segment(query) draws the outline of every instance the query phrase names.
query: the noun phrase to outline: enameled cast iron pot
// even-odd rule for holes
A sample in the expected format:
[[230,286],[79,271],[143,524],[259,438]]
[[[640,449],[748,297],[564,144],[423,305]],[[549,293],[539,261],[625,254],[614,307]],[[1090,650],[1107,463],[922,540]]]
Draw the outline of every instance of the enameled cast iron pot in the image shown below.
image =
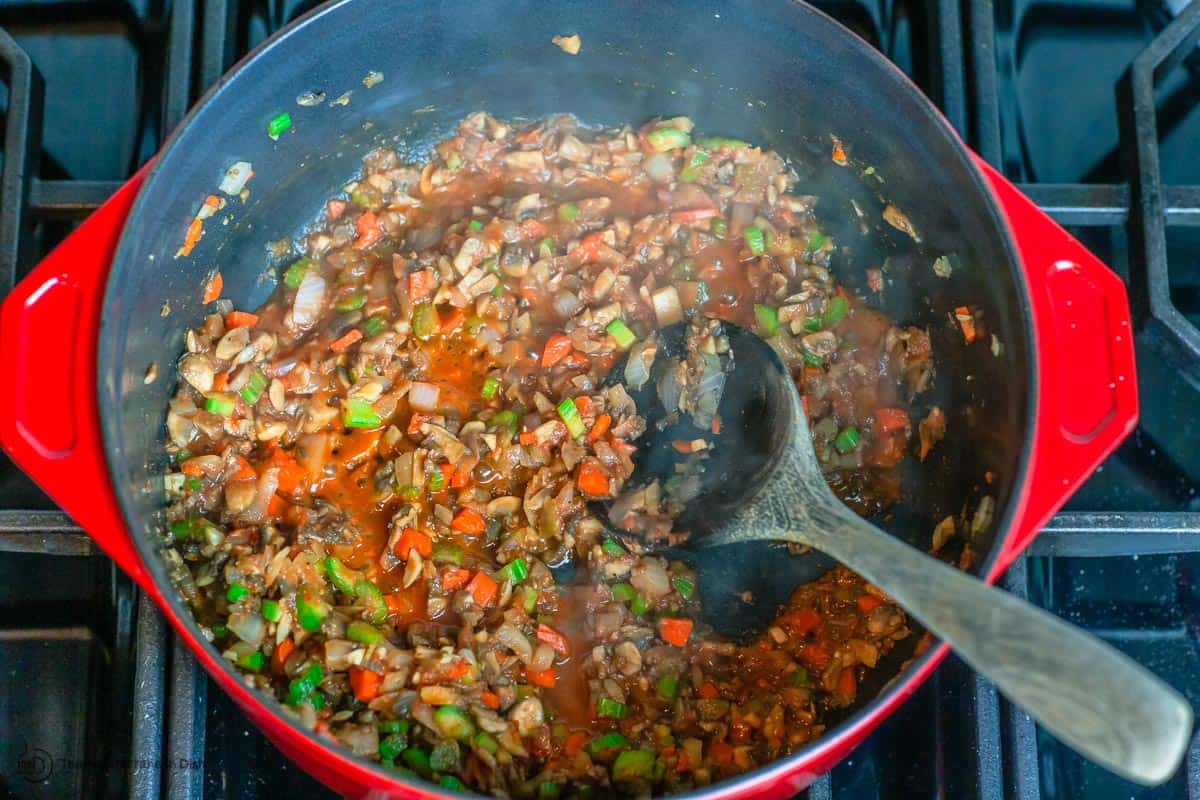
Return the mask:
[[[834,272],[853,287],[864,269],[912,244],[880,221],[880,193],[910,216],[922,239],[921,253],[893,258],[881,305],[898,320],[929,327],[939,370],[930,397],[948,411],[949,433],[934,455],[905,475],[905,498],[883,524],[923,548],[936,521],[991,494],[997,503],[994,522],[973,544],[978,574],[994,581],[1072,491],[1133,427],[1138,408],[1126,293],[1119,279],[965,147],[932,105],[903,74],[857,37],[808,5],[780,0],[731,2],[601,0],[561,3],[467,1],[338,0],[295,22],[246,58],[198,104],[158,156],[31,273],[4,302],[0,336],[0,437],[6,450],[160,606],[208,672],[280,749],[329,787],[352,797],[434,797],[445,793],[428,784],[413,784],[312,734],[247,686],[202,634],[172,586],[161,555],[164,418],[185,331],[202,320],[201,287],[219,266],[227,296],[246,309],[264,301],[273,283],[263,279],[267,241],[297,234],[354,173],[368,148],[386,143],[417,155],[470,111],[483,109],[505,119],[570,111],[587,123],[615,125],[686,113],[703,132],[745,138],[807,164],[798,190],[819,195],[822,226],[856,249]],[[787,796],[801,789],[843,757],[930,674],[947,649],[932,646],[894,678],[920,638],[912,635],[860,694],[863,701],[814,743],[787,758],[700,792],[696,796]],[[253,162],[250,196],[210,220],[192,256],[175,258],[187,225],[230,165],[240,160]],[[734,587],[793,586],[799,578],[773,550],[748,548],[724,574],[706,578],[713,598]],[[987,333],[968,345],[948,312],[968,304]],[[265,135],[267,121],[285,110],[295,123],[276,143]],[[550,43],[553,35],[580,33],[583,52],[571,57]],[[853,164],[841,168],[830,161],[830,132],[844,141]],[[936,253],[954,253],[951,277],[937,278],[929,264]],[[321,106],[299,106],[294,99],[310,90],[326,93]],[[871,224],[861,236],[849,198],[854,196]],[[744,626],[759,624],[749,609],[730,608]],[[385,81],[369,89],[361,81],[373,69]],[[884,181],[859,178],[869,164]],[[143,379],[153,362],[159,376],[147,386]],[[348,105],[329,104],[349,90]]]

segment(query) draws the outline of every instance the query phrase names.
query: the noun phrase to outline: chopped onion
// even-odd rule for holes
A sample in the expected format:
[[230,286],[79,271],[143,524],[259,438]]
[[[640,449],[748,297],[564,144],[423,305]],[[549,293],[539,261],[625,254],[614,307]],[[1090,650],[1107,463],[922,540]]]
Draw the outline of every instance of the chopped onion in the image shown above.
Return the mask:
[[681,391],[678,380],[677,370],[674,364],[669,368],[663,370],[657,384],[657,392],[664,409],[669,413],[676,411],[680,406]]
[[555,651],[548,645],[542,642],[536,649],[528,667],[535,671],[543,671],[552,667],[555,659]]
[[552,303],[557,314],[563,319],[569,319],[578,309],[580,304],[578,297],[569,291],[564,290],[557,293],[554,297]]
[[245,642],[256,647],[260,645],[265,634],[265,620],[257,613],[239,613],[230,614],[227,624],[227,628]]
[[315,273],[307,273],[298,287],[292,310],[293,324],[300,329],[307,329],[317,322],[320,316],[325,297],[326,283],[324,279]]
[[219,185],[220,191],[231,196],[237,196],[244,189],[246,184],[253,174],[251,162],[240,161],[233,164],[227,171]]
[[714,354],[706,353],[701,356],[703,364],[703,372],[696,389],[696,407],[692,416],[697,427],[708,428],[718,410],[722,396],[726,375],[721,368],[720,359]]
[[497,630],[495,635],[497,640],[520,658],[523,662],[528,663],[533,657],[533,648],[526,636],[510,623],[504,623]]
[[665,596],[671,591],[669,578],[663,566],[655,559],[647,558],[634,567],[630,580],[631,584],[648,598],[652,599]]
[[671,179],[673,172],[671,162],[664,154],[656,153],[645,160],[642,165],[645,172],[655,181],[665,183]]
[[681,303],[677,289],[673,285],[657,289],[652,295],[653,304],[658,324],[662,327],[680,322],[683,317]]
[[421,411],[437,411],[440,393],[440,388],[433,384],[422,382],[413,382],[410,387],[409,398],[410,405],[415,409]]
[[654,361],[657,350],[657,344],[655,339],[651,337],[643,341],[640,345],[636,345],[628,356],[624,372],[625,384],[637,392],[650,378],[649,370]]

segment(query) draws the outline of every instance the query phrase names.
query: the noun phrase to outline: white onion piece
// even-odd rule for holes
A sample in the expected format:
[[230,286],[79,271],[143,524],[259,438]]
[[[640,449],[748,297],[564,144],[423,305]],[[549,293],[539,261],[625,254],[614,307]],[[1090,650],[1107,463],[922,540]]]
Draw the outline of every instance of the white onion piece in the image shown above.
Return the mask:
[[555,310],[559,317],[565,320],[570,318],[578,309],[580,304],[578,297],[569,291],[563,290],[555,295],[552,302]]
[[441,388],[433,384],[422,382],[413,382],[410,387],[409,402],[412,408],[421,411],[437,411]]
[[526,636],[510,623],[504,623],[496,630],[496,639],[520,658],[522,662],[527,663],[533,658],[533,648]]
[[318,275],[311,273],[305,275],[298,288],[294,302],[292,312],[293,322],[296,328],[301,329],[309,328],[317,322],[320,316],[325,297],[326,283],[324,279]]
[[546,670],[553,666],[555,658],[555,651],[548,645],[542,642],[536,649],[528,668],[538,672]]
[[247,614],[238,612],[230,615],[227,624],[227,628],[245,642],[257,648],[262,643],[265,632],[265,620],[258,614]]
[[673,175],[671,161],[663,154],[659,153],[651,156],[644,161],[642,165],[644,170],[653,180],[663,183],[669,182]]
[[652,599],[667,595],[670,591],[670,583],[669,578],[664,568],[656,559],[645,559],[634,568],[630,580],[633,587],[644,594],[647,598]]
[[255,496],[249,507],[241,514],[240,519],[249,522],[257,522],[267,520],[267,510],[271,499],[277,491],[279,482],[278,473],[278,468],[273,467],[264,471],[258,479]]
[[240,161],[235,163],[229,168],[219,184],[219,190],[231,196],[238,196],[253,174],[251,162]]
[[680,322],[683,317],[681,303],[677,289],[673,285],[657,289],[652,295],[652,300],[658,324],[662,327]]

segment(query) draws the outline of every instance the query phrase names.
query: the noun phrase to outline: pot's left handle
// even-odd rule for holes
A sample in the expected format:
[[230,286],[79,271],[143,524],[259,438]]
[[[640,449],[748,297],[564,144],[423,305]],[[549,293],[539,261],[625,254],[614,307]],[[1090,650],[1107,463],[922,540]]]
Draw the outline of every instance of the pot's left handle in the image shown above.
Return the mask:
[[67,512],[127,574],[151,594],[158,594],[129,536],[110,479],[100,427],[96,372],[97,340],[106,282],[122,227],[146,172],[145,166],[57,247],[7,296],[0,311],[0,444],[18,466]]

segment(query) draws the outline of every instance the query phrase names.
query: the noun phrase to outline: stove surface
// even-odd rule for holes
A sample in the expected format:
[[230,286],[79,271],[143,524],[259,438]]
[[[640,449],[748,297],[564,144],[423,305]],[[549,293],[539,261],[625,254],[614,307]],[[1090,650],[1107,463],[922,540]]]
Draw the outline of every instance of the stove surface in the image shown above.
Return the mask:
[[[853,29],[913,77],[972,145],[1126,279],[1135,307],[1142,421],[1134,435],[1089,480],[1005,578],[1006,587],[1109,640],[1200,701],[1200,496],[1200,414],[1200,163],[1200,0],[1153,3],[1142,0],[826,0],[815,4]],[[234,799],[334,797],[279,754],[203,675],[155,610],[30,481],[0,457],[0,798]],[[0,295],[149,157],[202,91],[251,46],[315,3],[286,0],[107,0],[0,0],[0,105],[5,132],[0,154]],[[1153,789],[1134,786],[1093,767],[1061,747],[954,657],[861,747],[805,793],[810,800],[932,797],[1029,800],[1059,798],[1200,799],[1200,746],[1170,783]]]

